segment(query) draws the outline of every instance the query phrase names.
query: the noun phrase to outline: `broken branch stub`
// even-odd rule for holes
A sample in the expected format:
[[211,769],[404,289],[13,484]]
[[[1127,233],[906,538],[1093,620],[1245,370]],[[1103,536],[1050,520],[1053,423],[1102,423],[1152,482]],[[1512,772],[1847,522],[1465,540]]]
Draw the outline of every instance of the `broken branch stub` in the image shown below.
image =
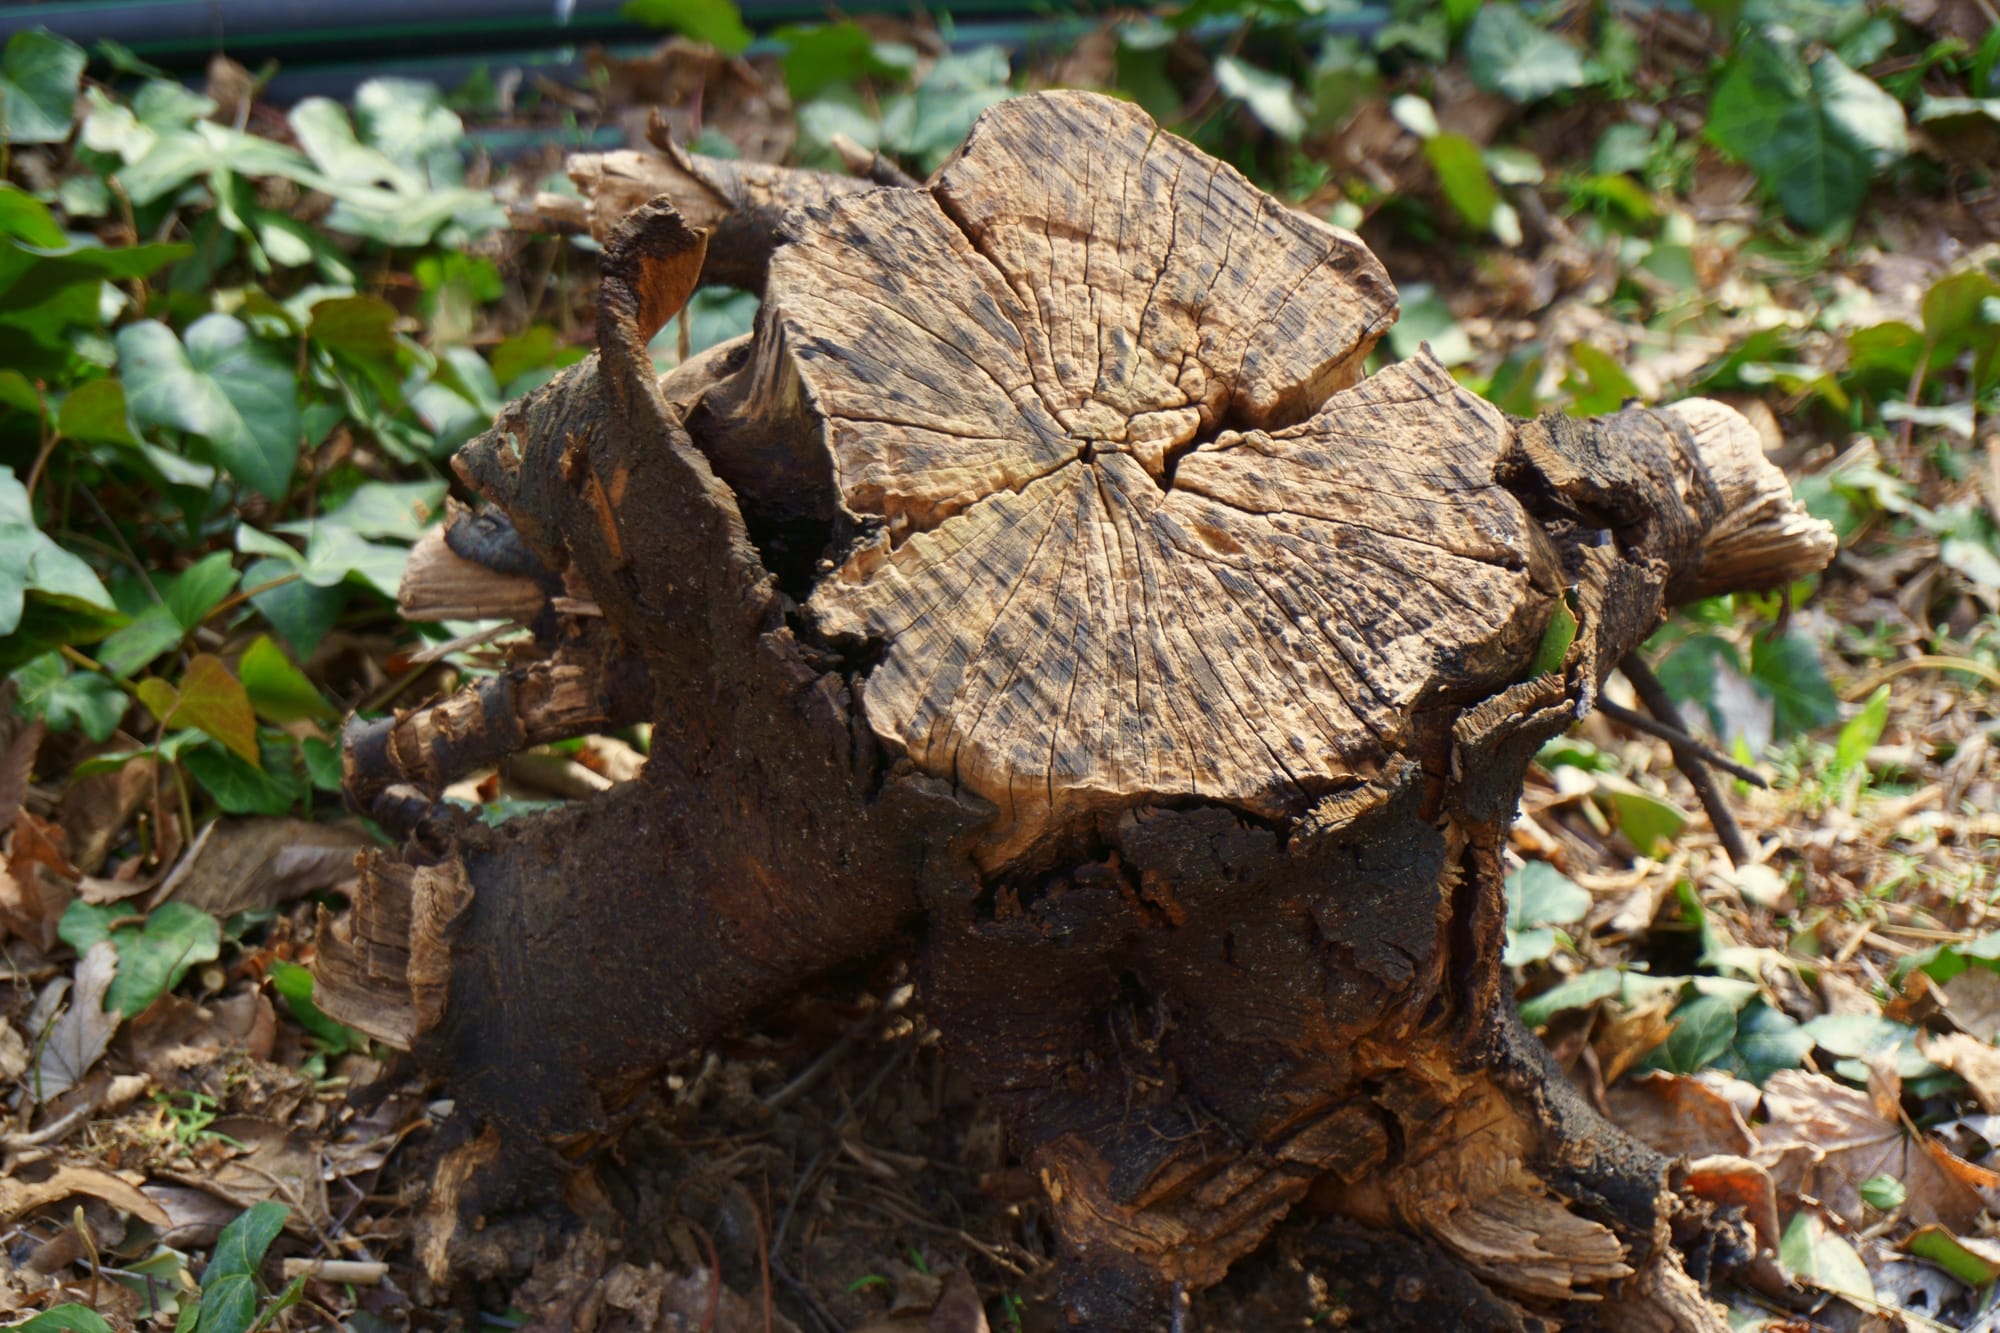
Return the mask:
[[[452,1079],[470,1128],[501,1127],[515,1149],[602,1130],[654,1067],[837,965],[899,947],[918,952],[929,1014],[1005,1115],[1057,1221],[1070,1319],[1095,1329],[1153,1328],[1174,1289],[1202,1290],[1295,1213],[1343,1265],[1362,1319],[1416,1289],[1412,1317],[1451,1327],[1721,1328],[1675,1252],[1703,1215],[1671,1190],[1671,1167],[1584,1108],[1513,1018],[1505,986],[1503,852],[1529,758],[1575,718],[1673,599],[1787,582],[1832,552],[1730,409],[1703,401],[1588,420],[1515,421],[1464,390],[1427,354],[1362,377],[1363,361],[1396,312],[1388,277],[1355,236],[1289,211],[1124,103],[1046,93],[993,109],[929,186],[819,191],[808,176],[759,177],[792,211],[702,240],[661,200],[632,211],[607,244],[599,354],[510,410],[458,463],[567,597],[537,619],[538,657],[473,694],[354,733],[349,792],[411,837],[370,869],[355,913],[323,935],[324,1007],[404,1039]],[[513,738],[542,739],[642,707],[653,721],[652,756],[638,781],[560,811],[491,828],[428,803],[459,767]],[[656,380],[644,344],[718,262],[763,280],[755,333]],[[1529,677],[1560,601],[1580,624],[1559,668]],[[482,1207],[465,1157],[450,1197]]]

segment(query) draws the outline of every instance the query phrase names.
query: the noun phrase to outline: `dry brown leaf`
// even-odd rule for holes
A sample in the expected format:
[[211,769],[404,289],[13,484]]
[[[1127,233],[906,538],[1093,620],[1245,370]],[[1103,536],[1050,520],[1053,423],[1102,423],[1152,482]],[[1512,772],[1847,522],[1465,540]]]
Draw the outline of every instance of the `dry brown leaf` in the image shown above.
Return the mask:
[[1609,1091],[1608,1102],[1614,1123],[1668,1155],[1698,1157],[1715,1155],[1748,1156],[1756,1144],[1742,1114],[1720,1084],[1730,1076],[1706,1070],[1702,1075],[1682,1076],[1658,1071],[1625,1081]]
[[1870,991],[1830,968],[1820,971],[1819,988],[1827,1015],[1854,1015],[1877,1016],[1881,1011],[1881,1004]]
[[926,1324],[926,1333],[989,1333],[989,1326],[975,1287],[970,1278],[962,1269],[954,1269],[946,1275],[942,1292]]
[[1852,1225],[1862,1226],[1867,1215],[1858,1187],[1874,1176],[1887,1175],[1904,1183],[1908,1216],[1917,1223],[1937,1222],[1957,1230],[1969,1227],[1983,1211],[1982,1191],[2000,1190],[2000,1175],[1955,1156],[1928,1136],[1915,1134],[1899,1120],[1884,1119],[1867,1092],[1852,1089],[1826,1076],[1788,1069],[1773,1075],[1764,1087],[1764,1110],[1770,1122],[1760,1128],[1754,1158],[1768,1166],[1780,1191],[1811,1194]]
[[1782,1237],[1775,1189],[1768,1171],[1760,1164],[1740,1156],[1716,1155],[1698,1159],[1689,1164],[1685,1187],[1688,1192],[1716,1204],[1741,1207],[1756,1233],[1760,1245],[1773,1251],[1778,1248]]
[[220,1057],[226,1050],[241,1049],[261,1058],[269,1056],[271,1033],[276,1021],[268,1000],[259,992],[246,991],[226,999],[204,1004],[176,995],[165,995],[127,1025],[120,1053],[134,1066],[155,1075],[197,1067]]
[[1592,1037],[1591,1046],[1597,1057],[1603,1081],[1607,1086],[1616,1084],[1629,1070],[1670,1036],[1676,1026],[1670,1016],[1674,1004],[1668,997],[1662,997],[1653,1003],[1637,1008],[1607,1025]]
[[38,944],[44,951],[53,948],[57,939],[57,926],[73,895],[77,873],[64,854],[61,829],[24,808],[17,811],[4,868],[0,868],[0,921],[15,933]]
[[77,1085],[103,1055],[120,1022],[120,1014],[105,1011],[104,1000],[116,971],[117,952],[109,941],[100,941],[89,949],[75,971],[69,1006],[51,1025],[29,1081],[28,1094],[38,1103],[46,1103]]
[[190,1186],[151,1180],[141,1188],[144,1195],[163,1211],[167,1220],[160,1225],[162,1244],[181,1249],[198,1249],[212,1245],[222,1229],[242,1214],[241,1208],[207,1191]]
[[1914,1027],[1925,1027],[1948,1005],[1943,990],[1920,968],[1915,968],[1904,978],[1900,991],[1883,1005],[1882,1013],[1885,1018]]
[[[73,780],[63,795],[58,816],[68,838],[67,848],[74,864],[84,873],[95,876],[133,817],[155,800],[160,770],[153,759],[142,757]],[[130,751],[139,748],[139,741],[120,733],[102,748],[105,752]]]
[[1983,1109],[1989,1112],[2000,1112],[2000,1050],[1989,1043],[1961,1033],[1933,1037],[1919,1043],[1925,1055],[1934,1062],[1959,1075],[1965,1082]]
[[1722,1209],[1739,1208],[1754,1243],[1754,1255],[1744,1272],[1750,1286],[1777,1297],[1788,1291],[1791,1282],[1777,1256],[1782,1236],[1775,1187],[1766,1168],[1744,1157],[1718,1155],[1689,1162],[1683,1190]]
[[11,1084],[28,1068],[30,1055],[26,1041],[12,1024],[0,1019],[0,1083]]
[[2000,1035],[2000,972],[1975,965],[1943,984],[1947,1018],[1962,1031],[1983,1042],[1990,1042]]
[[43,723],[35,721],[22,728],[0,747],[0,828],[12,824],[25,799],[37,751],[46,731]]
[[240,912],[264,910],[354,878],[354,855],[369,842],[358,826],[278,818],[236,820],[220,819],[207,825],[149,903],[152,908],[171,898],[223,918]]
[[251,1117],[231,1117],[214,1121],[208,1131],[248,1149],[196,1174],[170,1173],[179,1183],[207,1190],[242,1210],[267,1199],[288,1206],[287,1228],[306,1234],[327,1229],[331,1220],[319,1159],[319,1147],[307,1136],[268,1120]]
[[122,1212],[137,1217],[156,1227],[165,1228],[169,1220],[167,1213],[134,1184],[108,1172],[94,1167],[63,1166],[42,1182],[26,1183],[12,1177],[0,1178],[0,1221],[9,1222],[34,1209],[81,1195],[100,1199]]

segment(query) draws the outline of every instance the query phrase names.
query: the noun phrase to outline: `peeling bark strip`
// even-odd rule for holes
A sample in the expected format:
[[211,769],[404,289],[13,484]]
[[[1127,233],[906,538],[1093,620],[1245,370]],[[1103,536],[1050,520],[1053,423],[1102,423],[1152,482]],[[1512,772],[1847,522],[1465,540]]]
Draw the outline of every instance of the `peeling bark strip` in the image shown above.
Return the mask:
[[[453,541],[458,560],[565,594],[534,613],[539,656],[453,700],[349,731],[349,795],[409,839],[368,866],[353,913],[323,926],[319,969],[328,1010],[417,1053],[451,1082],[466,1135],[427,1221],[427,1265],[449,1267],[453,1219],[498,1207],[543,1147],[585,1152],[656,1066],[840,964],[896,948],[916,951],[930,1016],[1006,1117],[1057,1221],[1068,1319],[1088,1329],[1149,1330],[1283,1225],[1336,1269],[1357,1327],[1723,1329],[1680,1261],[1709,1206],[1674,1192],[1675,1169],[1587,1109],[1513,1017],[1505,989],[1503,853],[1527,766],[1675,600],[1787,583],[1833,552],[1733,411],[1702,400],[1586,421],[1508,419],[1423,355],[1362,379],[1362,361],[1396,313],[1392,286],[1356,237],[1290,212],[1124,103],[1051,93],[994,108],[930,185],[875,187],[768,168],[736,178],[678,156],[674,202],[592,201],[608,235],[596,357],[519,403],[457,460],[506,542]],[[644,713],[655,730],[642,778],[589,801],[494,828],[431,801],[452,772],[513,746]],[[643,348],[698,280],[726,271],[766,292],[755,333],[656,380]],[[412,594],[419,610],[525,587],[447,561]],[[1580,626],[1560,668],[1525,680],[1559,598]]]

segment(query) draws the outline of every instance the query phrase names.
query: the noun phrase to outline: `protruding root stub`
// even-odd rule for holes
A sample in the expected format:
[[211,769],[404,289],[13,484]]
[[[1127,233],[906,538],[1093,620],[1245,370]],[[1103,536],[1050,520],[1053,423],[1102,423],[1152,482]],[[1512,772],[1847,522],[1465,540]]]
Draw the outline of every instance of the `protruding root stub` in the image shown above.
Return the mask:
[[[1726,407],[1700,402],[1582,422],[1508,419],[1422,356],[1363,378],[1362,363],[1396,312],[1389,278],[1356,237],[1286,209],[1124,103],[1048,93],[993,109],[930,185],[816,191],[811,178],[760,174],[754,199],[800,205],[711,239],[765,274],[755,334],[657,382],[644,347],[719,256],[663,201],[634,210],[607,245],[599,354],[512,409],[458,463],[568,598],[601,612],[601,641],[654,726],[643,777],[590,803],[492,829],[462,818],[425,826],[426,850],[379,863],[351,920],[326,933],[330,1005],[427,1052],[477,1124],[542,1143],[599,1127],[645,1071],[836,965],[914,941],[930,1015],[1003,1112],[1057,1219],[1072,1318],[1093,1329],[1149,1329],[1169,1319],[1171,1292],[1201,1292],[1292,1217],[1327,1255],[1382,1276],[1355,1317],[1419,1290],[1438,1328],[1719,1328],[1672,1246],[1689,1225],[1663,1162],[1585,1109],[1514,1019],[1504,983],[1502,853],[1529,762],[1678,598],[1782,583],[1824,563],[1831,546]],[[584,722],[579,711],[512,710],[481,694],[390,724],[358,754],[362,796],[426,789],[465,755]],[[1559,669],[1525,680],[1561,601],[1580,625]],[[547,670],[595,638],[554,609]],[[386,993],[406,1017],[388,1020],[361,1001]]]

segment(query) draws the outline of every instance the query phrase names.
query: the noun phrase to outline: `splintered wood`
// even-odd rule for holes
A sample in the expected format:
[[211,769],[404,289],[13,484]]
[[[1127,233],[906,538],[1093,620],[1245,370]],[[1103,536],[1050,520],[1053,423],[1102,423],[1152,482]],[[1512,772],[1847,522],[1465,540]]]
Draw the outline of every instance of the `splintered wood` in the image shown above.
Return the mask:
[[848,195],[797,220],[772,263],[756,378],[774,399],[802,404],[828,455],[841,501],[875,531],[812,595],[808,609],[828,636],[883,646],[862,693],[870,726],[917,765],[995,804],[998,846],[1015,853],[1091,810],[1203,797],[1275,817],[1378,770],[1403,741],[1412,712],[1442,689],[1504,682],[1528,662],[1559,583],[1539,529],[1493,476],[1511,425],[1425,355],[1361,381],[1361,362],[1397,313],[1393,285],[1356,236],[1288,210],[1125,103],[1061,93],[1009,103],[989,114],[931,188]]

